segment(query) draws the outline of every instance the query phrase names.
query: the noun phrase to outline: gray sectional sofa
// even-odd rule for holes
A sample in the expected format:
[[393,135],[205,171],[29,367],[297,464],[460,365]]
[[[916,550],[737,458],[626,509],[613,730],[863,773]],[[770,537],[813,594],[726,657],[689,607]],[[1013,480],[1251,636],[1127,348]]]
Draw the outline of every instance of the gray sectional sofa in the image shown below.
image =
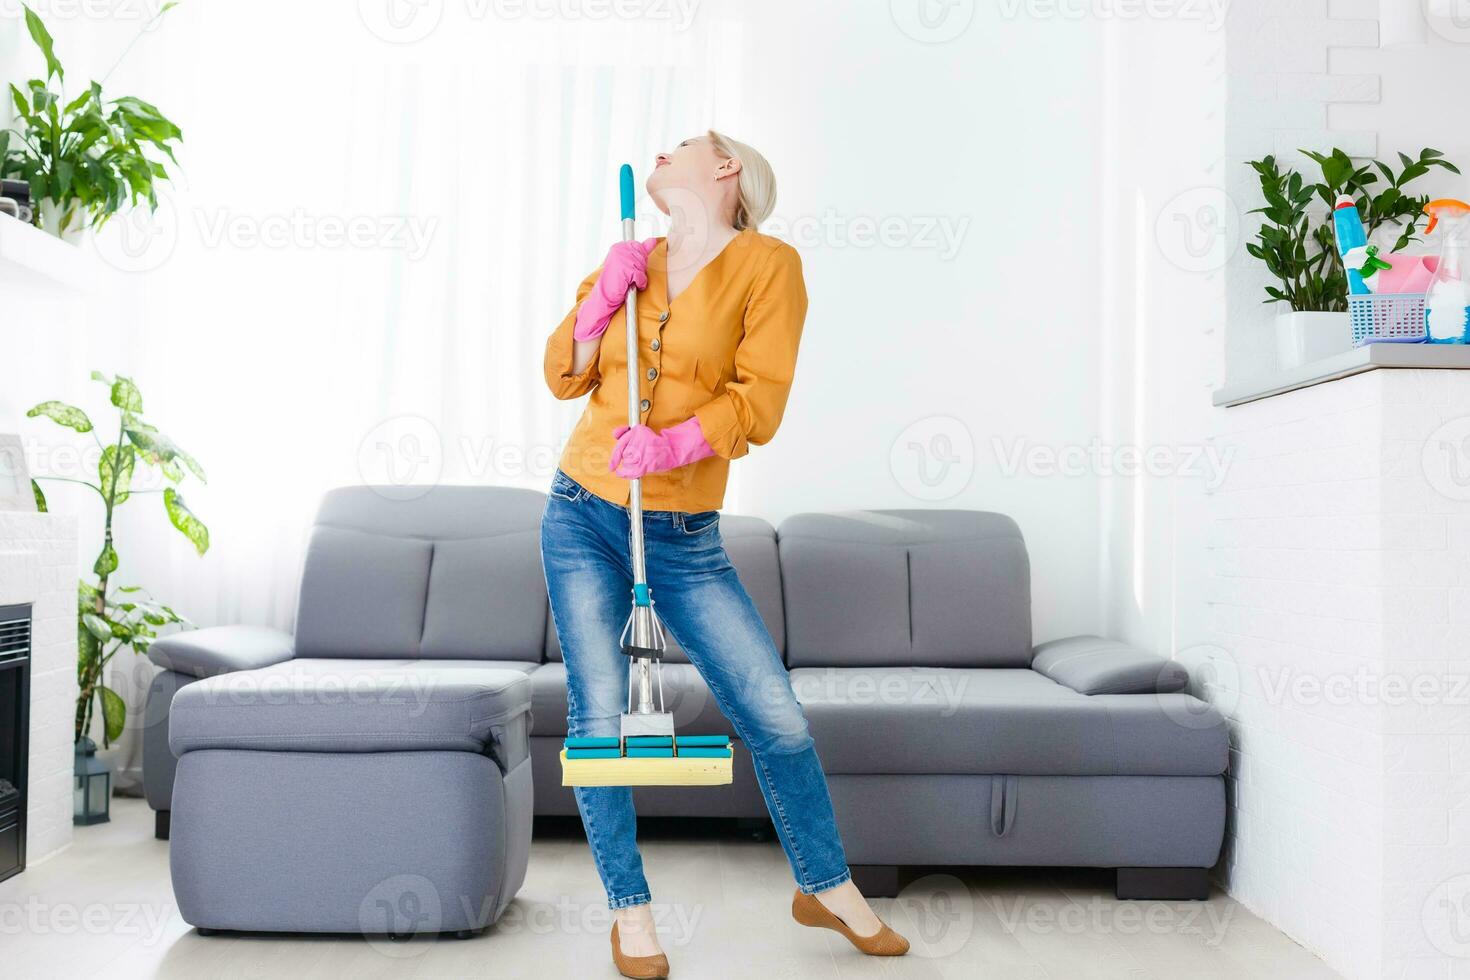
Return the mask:
[[[295,636],[253,627],[213,627],[158,640],[149,655],[161,666],[146,707],[145,788],[162,837],[171,834],[175,888],[184,920],[209,929],[396,932],[363,898],[407,873],[438,911],[428,927],[468,934],[492,921],[522,882],[534,814],[575,814],[571,791],[561,786],[557,752],[566,733],[565,669],[549,615],[538,545],[542,493],[504,488],[440,487],[428,491],[354,487],[327,494],[307,548]],[[1216,711],[1183,690],[1189,678],[1177,664],[1097,636],[1033,643],[1029,559],[1017,525],[1000,514],[948,510],[889,510],[792,516],[775,529],[759,518],[724,516],[719,532],[791,672],[829,779],[850,866],[869,894],[894,894],[904,865],[1043,865],[1116,868],[1119,897],[1204,898],[1225,830],[1226,731]],[[745,756],[737,751],[736,780],[725,788],[635,790],[644,815],[764,817],[763,801]],[[683,730],[735,735],[687,658],[674,643],[664,669],[665,699]],[[243,845],[258,859],[242,864],[235,857]]]

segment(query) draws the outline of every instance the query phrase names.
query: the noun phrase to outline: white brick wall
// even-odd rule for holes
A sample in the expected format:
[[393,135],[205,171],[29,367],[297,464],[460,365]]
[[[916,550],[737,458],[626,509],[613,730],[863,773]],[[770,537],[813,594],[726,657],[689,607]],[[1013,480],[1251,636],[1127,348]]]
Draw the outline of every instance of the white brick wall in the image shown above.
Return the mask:
[[1210,606],[1224,678],[1208,694],[1228,714],[1232,732],[1231,817],[1222,878],[1229,891],[1353,978],[1462,976],[1470,950],[1470,618],[1470,373],[1451,371],[1378,371],[1220,411],[1219,449],[1235,454],[1228,477],[1212,497]]
[[75,616],[78,549],[76,520],[66,515],[0,512],[0,605],[33,602],[33,654],[31,678],[30,735],[28,774],[27,864],[33,864],[69,845],[72,834],[72,785],[74,712],[77,693]]

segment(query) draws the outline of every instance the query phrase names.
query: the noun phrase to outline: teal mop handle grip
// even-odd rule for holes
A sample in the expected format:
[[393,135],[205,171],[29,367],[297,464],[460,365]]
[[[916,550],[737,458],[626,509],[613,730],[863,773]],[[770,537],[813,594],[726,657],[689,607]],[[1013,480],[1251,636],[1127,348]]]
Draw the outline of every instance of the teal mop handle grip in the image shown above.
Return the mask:
[[623,164],[620,169],[619,179],[620,185],[621,213],[621,219],[625,221],[635,219],[635,192],[633,171],[630,164]]

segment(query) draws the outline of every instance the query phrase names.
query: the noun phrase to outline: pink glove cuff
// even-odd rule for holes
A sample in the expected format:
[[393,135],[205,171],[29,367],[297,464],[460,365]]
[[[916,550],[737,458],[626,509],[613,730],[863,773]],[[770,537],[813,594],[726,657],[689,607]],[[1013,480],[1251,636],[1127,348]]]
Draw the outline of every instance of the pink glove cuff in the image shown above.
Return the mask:
[[674,466],[682,466],[714,455],[714,451],[705,438],[697,417],[692,417],[683,423],[663,429],[660,434],[668,443],[676,461]]

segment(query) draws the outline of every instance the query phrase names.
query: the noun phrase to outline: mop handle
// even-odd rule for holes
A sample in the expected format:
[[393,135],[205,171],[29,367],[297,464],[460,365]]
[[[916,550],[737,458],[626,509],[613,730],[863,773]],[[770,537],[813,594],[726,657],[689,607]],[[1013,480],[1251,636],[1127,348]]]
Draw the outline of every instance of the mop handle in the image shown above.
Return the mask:
[[[642,606],[650,605],[646,575],[642,511],[641,479],[632,479],[630,487],[629,507],[630,519],[630,545],[634,587],[635,604]],[[637,317],[637,289],[630,284],[625,302],[629,427],[637,426],[641,422]],[[619,176],[623,241],[633,241],[635,237],[634,217],[635,209],[634,179],[631,165],[623,164]]]

